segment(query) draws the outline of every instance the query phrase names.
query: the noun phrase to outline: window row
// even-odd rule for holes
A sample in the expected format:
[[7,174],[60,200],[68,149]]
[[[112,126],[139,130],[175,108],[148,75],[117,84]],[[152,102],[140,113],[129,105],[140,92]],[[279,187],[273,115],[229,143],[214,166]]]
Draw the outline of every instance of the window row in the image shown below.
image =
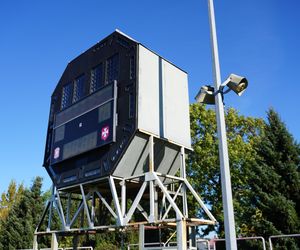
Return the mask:
[[88,94],[95,92],[103,86],[111,83],[115,80],[117,80],[119,68],[119,58],[117,53],[115,55],[107,59],[104,66],[102,62],[90,70],[90,74],[89,91],[86,87],[86,78],[84,74],[78,77],[73,81],[68,83],[63,87],[62,91],[61,100],[61,104],[60,108],[62,110],[68,107],[72,104],[78,101]]

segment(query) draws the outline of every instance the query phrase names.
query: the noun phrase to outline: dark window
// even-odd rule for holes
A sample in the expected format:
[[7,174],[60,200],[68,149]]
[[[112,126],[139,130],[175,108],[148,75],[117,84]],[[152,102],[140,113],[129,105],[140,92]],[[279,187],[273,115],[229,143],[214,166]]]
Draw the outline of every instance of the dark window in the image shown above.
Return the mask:
[[70,83],[66,84],[63,88],[62,92],[61,105],[61,109],[65,109],[67,107],[71,105],[72,101],[73,88],[72,83]]
[[92,93],[97,90],[102,86],[102,74],[103,76],[102,69],[102,64],[99,64],[91,70],[91,74],[90,87],[90,93]]
[[106,120],[110,119],[112,114],[111,103],[112,102],[109,102],[105,104],[100,107],[99,106],[98,117],[99,123],[101,123]]
[[129,48],[130,46],[129,42],[128,42],[124,39],[123,39],[120,37],[118,37],[117,41],[118,43],[126,48]]
[[81,76],[75,79],[74,84],[74,88],[73,103],[77,102],[78,101],[84,97],[85,91],[84,79],[84,75],[81,75]]
[[132,56],[130,58],[130,79],[134,79],[135,77],[135,58],[136,57]]
[[133,118],[134,117],[135,109],[134,97],[133,93],[130,93],[129,96],[129,118]]
[[105,84],[109,84],[113,82],[115,80],[117,80],[118,74],[118,60],[119,62],[118,54],[115,54],[115,55],[107,59],[106,63],[105,78]]
[[97,140],[98,136],[97,135],[97,131],[93,131],[95,132],[92,132],[79,138],[69,142],[63,145],[63,156],[62,158],[63,160],[69,158],[73,156],[92,149],[96,147],[97,145]]
[[85,173],[85,177],[91,177],[89,176],[99,175],[101,173],[100,170],[101,169],[94,169],[96,170],[92,170]]
[[64,139],[65,133],[65,125],[63,125],[55,129],[55,136],[54,143],[58,142]]

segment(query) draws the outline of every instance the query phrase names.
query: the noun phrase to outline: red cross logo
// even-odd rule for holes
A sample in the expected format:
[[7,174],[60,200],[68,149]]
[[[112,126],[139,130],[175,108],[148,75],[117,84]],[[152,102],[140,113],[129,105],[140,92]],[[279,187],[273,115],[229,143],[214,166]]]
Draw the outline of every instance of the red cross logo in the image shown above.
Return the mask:
[[54,149],[54,159],[58,159],[60,155],[60,148],[58,147]]
[[109,136],[109,126],[106,126],[102,128],[101,133],[101,139],[105,141]]

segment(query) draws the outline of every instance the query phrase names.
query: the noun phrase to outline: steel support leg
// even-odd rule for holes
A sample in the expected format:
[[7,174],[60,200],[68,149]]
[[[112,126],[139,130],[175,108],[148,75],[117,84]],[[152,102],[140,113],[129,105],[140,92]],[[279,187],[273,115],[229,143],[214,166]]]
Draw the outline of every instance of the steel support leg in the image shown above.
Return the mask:
[[154,188],[154,181],[149,181],[149,187],[150,195],[149,193],[150,203],[150,209],[149,222],[152,223],[155,221],[155,198],[154,191],[155,193]]
[[[155,221],[155,215],[154,209],[155,211],[154,198],[154,181],[149,181],[149,189],[150,205],[150,209],[149,222],[152,223]],[[154,172],[154,139],[152,135],[151,135],[149,139],[149,171],[150,173]]]
[[95,192],[93,192],[92,195],[92,200],[91,215],[91,223],[94,228],[95,220],[95,213],[96,201]]
[[124,218],[123,218],[121,209],[117,192],[113,177],[111,176],[109,177],[109,181],[110,189],[112,194],[114,205],[115,205],[116,213],[118,217],[117,221],[119,226],[123,226],[123,222]]
[[[185,155],[185,151],[184,147],[181,147],[180,157],[181,157],[180,175],[180,177],[186,179],[186,172]],[[187,200],[186,187],[184,184],[181,189],[183,196],[182,194],[183,208],[183,213],[184,217],[188,218],[188,207]]]
[[124,179],[123,182],[122,180],[120,184],[121,186],[121,209],[122,217],[125,217],[126,211],[126,183]]
[[64,212],[61,201],[59,192],[55,187],[56,191],[56,198],[55,202],[57,207],[57,210],[61,220],[63,228],[63,230],[67,230],[70,228],[67,228],[66,224],[65,215],[64,217]]
[[37,235],[34,235],[33,242],[33,250],[38,250],[38,246]]
[[192,249],[197,249],[196,246],[196,230],[194,226],[192,226],[188,228],[189,232],[189,248]]
[[78,248],[78,235],[75,235],[73,238],[72,242],[73,244],[73,250],[77,250]]
[[57,237],[56,233],[52,233],[51,242],[51,250],[58,250],[58,244]]
[[71,200],[71,193],[69,193],[68,196],[67,204],[66,217],[66,223],[67,227],[70,227],[70,216]]
[[139,225],[139,250],[144,250],[145,234],[144,234],[145,232],[144,225]]
[[186,234],[187,236],[186,227],[186,221],[184,220],[178,220],[177,223],[177,249],[180,250],[187,250],[187,239]]
[[55,200],[55,189],[56,191],[54,184],[52,184],[51,191],[51,198],[49,210],[49,218],[47,227],[47,231],[50,231],[51,229],[52,216],[52,212],[53,204]]
[[[83,201],[84,206],[84,210],[86,214],[88,222],[89,228],[93,228],[94,226],[94,224],[92,223],[90,214],[88,206],[86,199],[86,196],[84,192],[83,186],[84,185],[80,184],[81,193]],[[87,195],[87,199],[89,199],[90,193]]]

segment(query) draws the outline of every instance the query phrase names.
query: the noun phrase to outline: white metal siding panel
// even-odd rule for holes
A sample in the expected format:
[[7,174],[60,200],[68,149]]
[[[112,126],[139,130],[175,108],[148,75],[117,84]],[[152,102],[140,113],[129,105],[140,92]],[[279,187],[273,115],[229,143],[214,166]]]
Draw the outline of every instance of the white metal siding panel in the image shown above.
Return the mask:
[[168,139],[177,143],[183,145],[188,148],[191,148],[190,128],[189,109],[188,85],[187,74],[168,62],[163,59],[162,67],[163,65],[163,90],[164,118],[164,136]]
[[148,140],[148,136],[143,136],[135,135],[135,136],[131,142],[125,153],[122,157],[118,165],[115,170],[113,175],[121,177],[128,177],[130,176],[142,174],[144,172],[148,172],[144,170],[144,165],[148,164],[147,158],[149,150],[148,148],[149,148],[147,144]]
[[158,136],[160,135],[159,112],[159,57],[144,47],[139,44],[138,77],[138,128],[151,133]]
[[141,45],[139,45],[138,81],[138,129],[139,129],[169,140],[186,147],[191,148],[189,112],[188,83],[186,73],[160,57]]

